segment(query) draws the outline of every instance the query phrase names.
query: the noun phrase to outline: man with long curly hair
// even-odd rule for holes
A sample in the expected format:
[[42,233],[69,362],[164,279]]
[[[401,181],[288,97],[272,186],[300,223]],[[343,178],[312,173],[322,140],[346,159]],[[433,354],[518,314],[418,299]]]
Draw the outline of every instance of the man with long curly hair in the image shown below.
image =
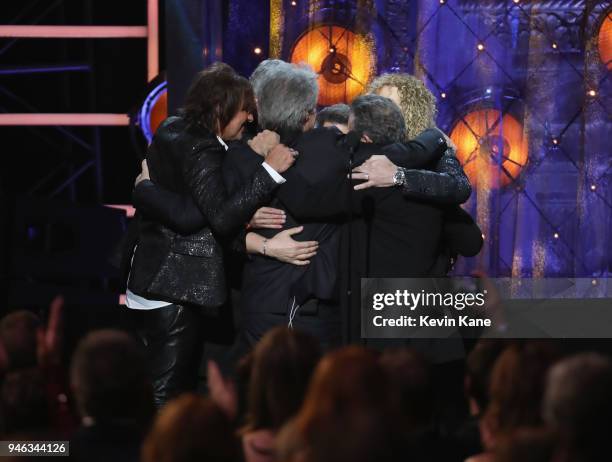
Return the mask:
[[397,104],[403,114],[406,127],[406,139],[411,139],[415,137],[426,129],[435,127],[435,118],[437,114],[436,100],[434,96],[427,88],[421,80],[410,74],[397,73],[395,74],[383,74],[373,80],[368,89],[368,92],[389,98]]
[[[433,171],[409,169],[396,165],[385,156],[379,155],[373,156],[355,170],[354,178],[367,180],[354,189],[401,185],[405,196],[415,198],[424,198],[422,191],[433,187],[439,194],[425,197],[435,202],[453,204],[453,199],[460,198],[459,202],[466,201],[472,191],[469,181],[455,155],[455,145],[447,138],[448,149],[432,169]],[[423,131],[436,126],[435,119],[437,114],[436,99],[422,81],[413,75],[402,73],[383,74],[372,81],[368,88],[368,92],[389,98],[398,106],[404,118],[406,139],[412,139]],[[458,206],[447,207],[445,214],[442,250],[447,254],[438,262],[442,266],[453,263],[447,257],[454,259],[457,255],[470,256],[477,254],[482,246],[481,232],[470,216]]]
[[[391,162],[387,157],[378,155],[374,156],[356,169],[354,178],[367,180],[354,189],[365,189],[369,187],[383,187],[399,185],[404,186],[403,193],[411,197],[425,197],[421,192],[427,187],[434,188],[439,192],[434,199],[442,203],[461,203],[467,200],[471,192],[470,184],[454,154],[454,145],[447,137],[448,150],[433,168],[436,173],[423,170],[406,169]],[[406,129],[405,136],[406,140],[412,139],[423,131],[436,126],[435,117],[437,113],[436,100],[433,94],[429,91],[421,80],[410,74],[398,73],[394,74],[383,74],[372,81],[367,92],[390,98],[399,107],[404,118]]]

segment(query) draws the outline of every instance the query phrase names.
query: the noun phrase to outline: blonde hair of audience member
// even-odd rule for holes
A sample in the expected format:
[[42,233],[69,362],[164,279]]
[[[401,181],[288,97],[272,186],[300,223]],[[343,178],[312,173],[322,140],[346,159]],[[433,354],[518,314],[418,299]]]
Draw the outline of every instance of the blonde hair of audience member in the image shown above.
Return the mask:
[[374,93],[388,98],[395,102],[400,108],[404,117],[406,126],[406,139],[412,139],[425,130],[431,128],[435,128],[435,118],[437,113],[436,100],[434,96],[427,88],[421,80],[410,74],[397,73],[395,74],[383,74],[372,81],[368,89],[368,93]]

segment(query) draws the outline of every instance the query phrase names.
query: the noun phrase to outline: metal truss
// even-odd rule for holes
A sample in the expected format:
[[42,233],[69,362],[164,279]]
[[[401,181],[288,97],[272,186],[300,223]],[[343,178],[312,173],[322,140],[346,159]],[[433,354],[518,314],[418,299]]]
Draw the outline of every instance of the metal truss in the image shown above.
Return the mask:
[[[51,126],[70,142],[76,144],[88,152],[89,158],[76,167],[63,162],[36,182],[28,192],[34,194],[41,190],[52,179],[61,174],[67,175],[61,184],[49,193],[47,197],[53,197],[71,186],[71,198],[75,201],[74,183],[84,173],[90,169],[94,170],[96,196],[99,202],[103,197],[100,138],[100,126],[126,126],[130,123],[128,114],[76,113],[40,113],[38,109],[0,84],[0,95],[23,109],[21,113],[8,113],[0,106],[0,126],[26,126],[35,135],[52,145],[56,144],[35,127],[40,126]],[[110,38],[119,39],[147,39],[147,70],[148,82],[159,74],[158,13],[158,0],[147,0],[147,24],[142,26],[100,26],[84,25],[74,26],[41,24],[52,11],[62,5],[63,0],[57,0],[49,3],[27,26],[17,24],[38,5],[38,1],[26,3],[18,15],[8,24],[0,25],[0,38],[7,38],[11,39],[0,48],[0,57],[20,40],[45,38],[46,39],[66,40],[85,39],[90,41]],[[26,66],[0,67],[0,75],[17,75],[84,72],[89,74],[89,95],[83,95],[94,102],[93,59],[92,47],[88,46],[88,62],[67,62],[53,65],[45,64]],[[92,127],[92,138],[89,142],[69,127],[86,126]],[[91,14],[91,0],[87,0],[86,9]]]

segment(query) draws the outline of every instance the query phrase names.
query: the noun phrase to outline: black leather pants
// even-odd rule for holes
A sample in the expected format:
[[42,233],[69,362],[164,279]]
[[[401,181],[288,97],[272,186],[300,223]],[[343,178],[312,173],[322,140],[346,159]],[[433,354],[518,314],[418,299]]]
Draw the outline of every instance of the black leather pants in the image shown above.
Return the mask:
[[199,366],[202,358],[204,341],[201,310],[195,307],[176,305],[170,305],[165,307],[149,310],[130,310],[131,325],[135,333],[146,349],[153,387],[155,406],[160,408],[168,401],[184,392],[196,390]]

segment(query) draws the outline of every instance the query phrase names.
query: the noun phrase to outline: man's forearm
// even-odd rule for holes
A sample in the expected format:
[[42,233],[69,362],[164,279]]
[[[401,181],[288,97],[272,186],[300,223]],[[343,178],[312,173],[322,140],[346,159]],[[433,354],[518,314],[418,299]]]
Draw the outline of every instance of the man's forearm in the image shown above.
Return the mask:
[[191,197],[172,192],[165,189],[147,179],[137,184],[134,189],[132,196],[132,200],[136,209],[158,222],[174,231],[184,235],[194,233],[206,226],[207,222]]
[[446,141],[439,130],[435,129],[428,129],[414,139],[404,143],[397,143],[383,148],[383,153],[394,163],[399,166],[406,168],[424,168],[428,165],[432,165],[440,159],[448,147]]
[[409,197],[428,199],[447,204],[461,204],[467,200],[471,194],[471,186],[467,177],[458,161],[452,152],[448,151],[440,160],[436,166],[436,171],[432,171],[416,169],[404,169],[402,183],[403,193]]

